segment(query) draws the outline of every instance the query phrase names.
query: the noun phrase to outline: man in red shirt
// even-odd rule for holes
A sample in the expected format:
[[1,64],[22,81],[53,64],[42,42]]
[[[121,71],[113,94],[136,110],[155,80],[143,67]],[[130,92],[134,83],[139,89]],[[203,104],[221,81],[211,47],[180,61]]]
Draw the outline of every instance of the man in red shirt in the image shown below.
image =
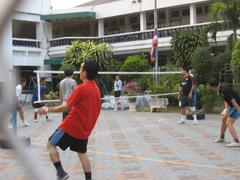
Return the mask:
[[82,84],[77,86],[72,93],[67,102],[59,106],[51,107],[43,107],[38,110],[39,114],[45,114],[49,112],[66,112],[70,109],[69,113],[59,127],[48,140],[47,147],[49,155],[57,171],[57,178],[62,180],[68,179],[68,174],[64,170],[61,163],[60,159],[59,154],[56,148],[58,146],[64,151],[69,147],[71,151],[77,152],[81,162],[85,175],[86,180],[91,180],[91,168],[89,159],[87,155],[87,149],[88,139],[94,127],[100,113],[101,105],[101,100],[100,91],[95,81],[97,76],[99,67],[96,61],[87,61],[81,65],[80,70],[80,78],[83,82]]

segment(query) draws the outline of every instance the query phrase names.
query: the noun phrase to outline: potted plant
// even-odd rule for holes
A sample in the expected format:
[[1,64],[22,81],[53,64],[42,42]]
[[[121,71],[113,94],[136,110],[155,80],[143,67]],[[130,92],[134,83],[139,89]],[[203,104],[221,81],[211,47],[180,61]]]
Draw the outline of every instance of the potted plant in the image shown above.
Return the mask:
[[[124,83],[123,89],[123,93],[126,94],[127,94],[129,103],[129,111],[136,111],[136,96],[141,92],[141,88],[138,82],[134,81],[129,81],[131,82]],[[135,97],[132,97],[133,96]]]

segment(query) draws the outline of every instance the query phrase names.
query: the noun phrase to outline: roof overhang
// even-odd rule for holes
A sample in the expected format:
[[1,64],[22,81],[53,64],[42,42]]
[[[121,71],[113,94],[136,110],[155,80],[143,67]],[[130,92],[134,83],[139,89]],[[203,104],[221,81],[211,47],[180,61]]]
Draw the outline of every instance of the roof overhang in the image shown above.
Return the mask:
[[48,22],[55,21],[62,21],[68,19],[82,19],[80,18],[89,19],[95,19],[96,17],[96,12],[89,11],[85,11],[83,12],[79,12],[67,13],[55,14],[51,14],[41,15],[41,20],[50,21]]

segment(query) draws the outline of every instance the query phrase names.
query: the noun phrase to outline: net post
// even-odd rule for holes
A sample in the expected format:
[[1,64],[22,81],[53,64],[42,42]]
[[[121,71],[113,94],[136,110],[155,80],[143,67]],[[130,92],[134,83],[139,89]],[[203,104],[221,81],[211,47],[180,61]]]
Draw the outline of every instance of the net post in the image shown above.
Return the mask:
[[38,95],[38,101],[42,100],[41,99],[40,94],[40,79],[39,72],[35,72],[37,73],[37,81]]

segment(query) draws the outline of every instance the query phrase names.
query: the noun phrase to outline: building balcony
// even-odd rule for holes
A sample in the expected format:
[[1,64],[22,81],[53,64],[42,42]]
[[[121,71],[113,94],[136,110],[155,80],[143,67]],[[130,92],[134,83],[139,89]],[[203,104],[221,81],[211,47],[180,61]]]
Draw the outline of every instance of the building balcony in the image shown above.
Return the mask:
[[12,38],[12,45],[16,47],[25,47],[36,48],[40,48],[41,44],[41,41],[32,39],[16,38]]
[[[82,41],[91,40],[95,42],[106,42],[112,45],[114,55],[121,54],[135,53],[139,52],[148,51],[151,46],[151,41],[153,37],[154,30],[146,30],[148,31],[125,33],[113,35],[109,35],[101,37],[64,37],[50,40],[50,44],[49,55],[52,57],[63,57],[67,47],[72,43],[70,42],[77,40]],[[193,31],[205,27],[210,23],[203,23],[195,25],[189,25],[173,27],[163,28],[158,29],[159,31],[159,51],[167,51],[171,49],[171,39],[172,35],[176,32],[183,31]],[[219,45],[226,42],[228,36],[231,32],[227,31],[223,31],[225,32],[218,33],[218,39]],[[210,42],[213,42],[213,40],[209,39]]]

